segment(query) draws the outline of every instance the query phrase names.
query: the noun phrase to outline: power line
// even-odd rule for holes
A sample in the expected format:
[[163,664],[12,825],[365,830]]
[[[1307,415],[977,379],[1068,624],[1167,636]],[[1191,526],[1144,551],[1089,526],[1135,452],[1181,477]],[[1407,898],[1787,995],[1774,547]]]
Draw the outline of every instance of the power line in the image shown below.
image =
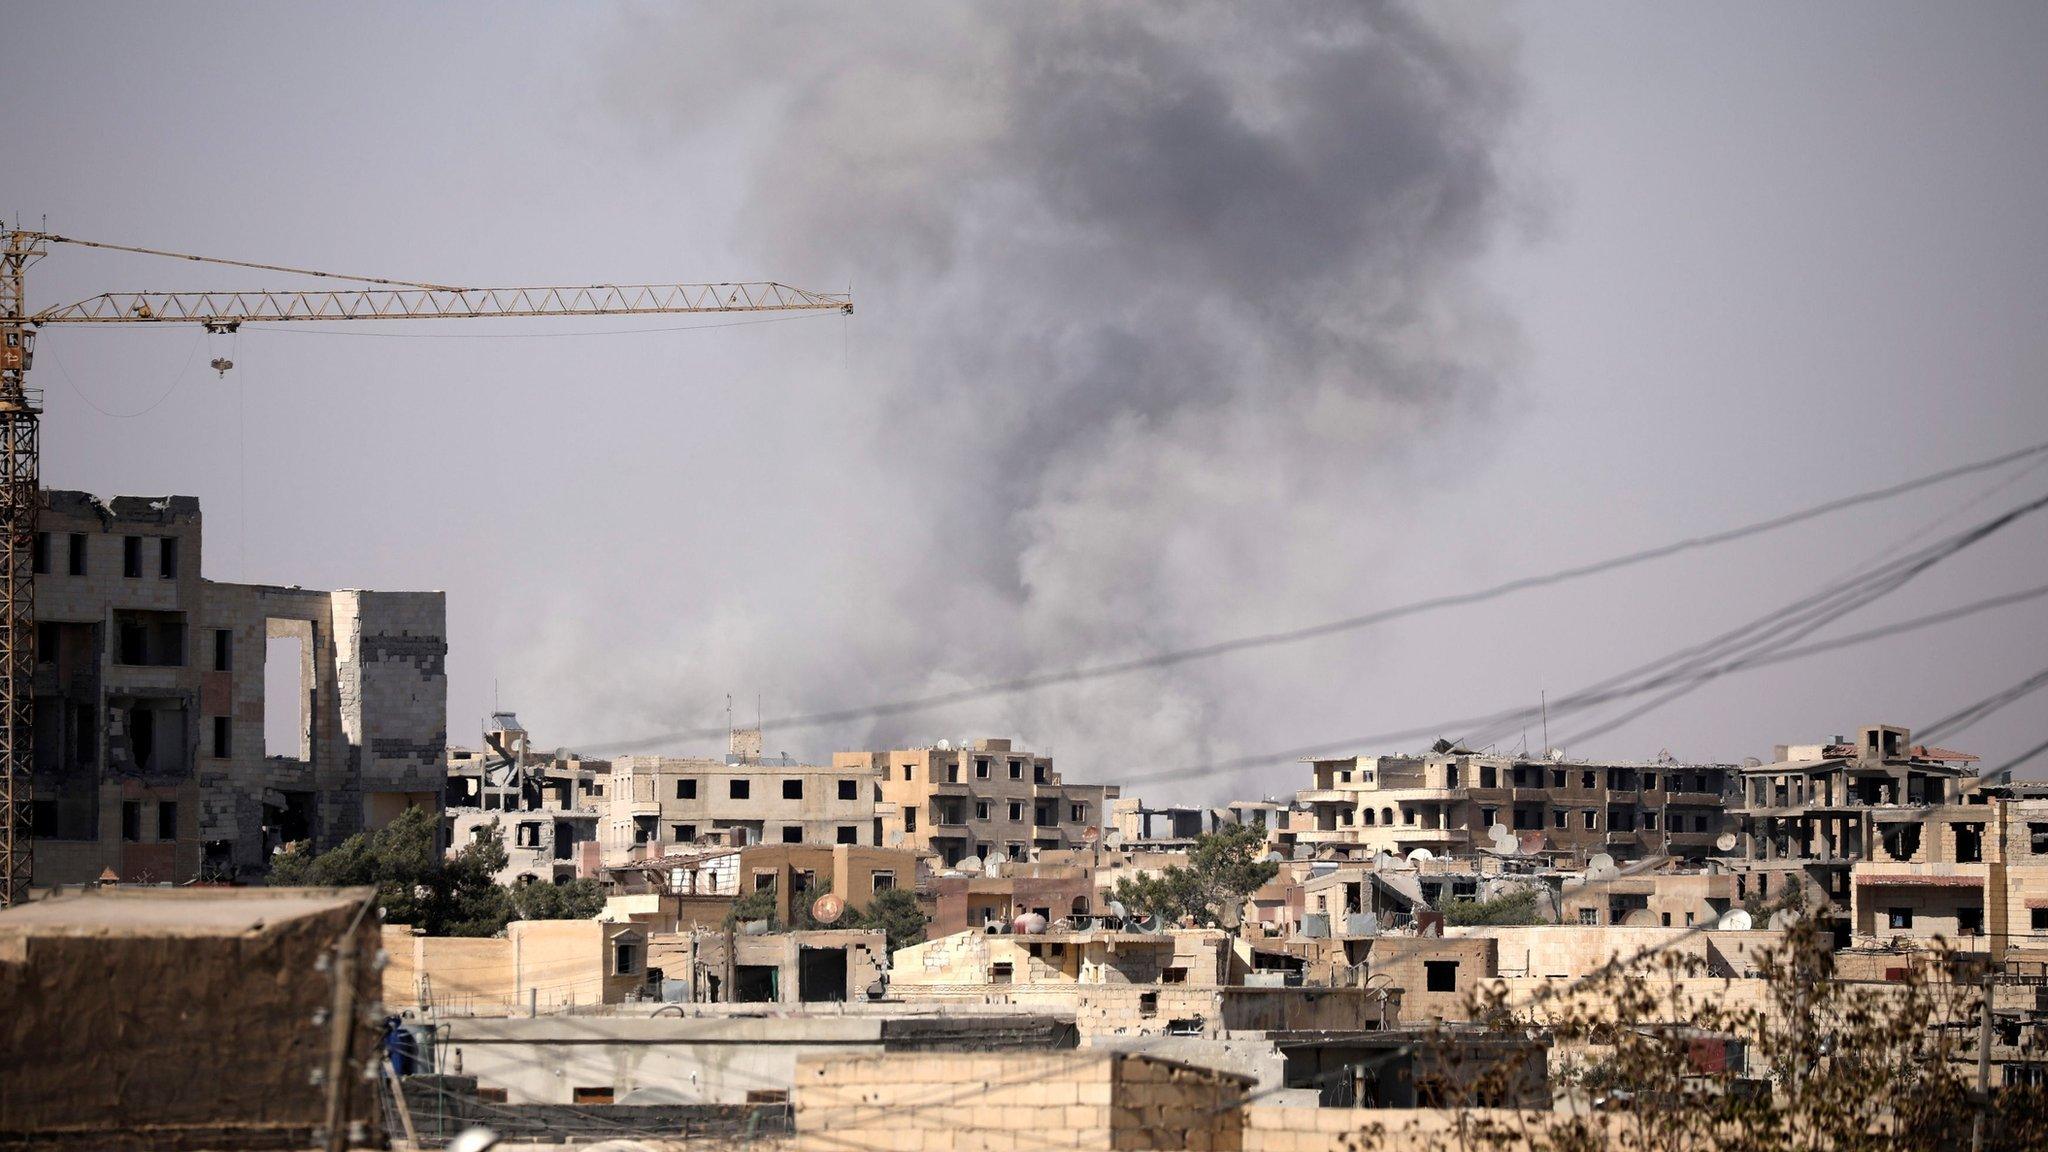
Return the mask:
[[[2048,441],[2028,447],[1814,505],[1790,513],[1585,564],[1518,578],[1475,591],[1427,598],[1348,617],[1297,628],[1246,636],[1100,665],[1043,672],[925,696],[834,710],[793,714],[764,721],[764,726],[782,729],[813,727],[922,712],[981,700],[1171,667],[1246,651],[1288,645],[1354,631],[1401,618],[1485,602],[1525,590],[1551,586],[1761,534],[1859,506],[1893,499],[1920,489],[2048,453]],[[594,753],[629,752],[672,742],[715,738],[727,734],[725,727],[704,727],[676,730],[633,739],[568,745]]]

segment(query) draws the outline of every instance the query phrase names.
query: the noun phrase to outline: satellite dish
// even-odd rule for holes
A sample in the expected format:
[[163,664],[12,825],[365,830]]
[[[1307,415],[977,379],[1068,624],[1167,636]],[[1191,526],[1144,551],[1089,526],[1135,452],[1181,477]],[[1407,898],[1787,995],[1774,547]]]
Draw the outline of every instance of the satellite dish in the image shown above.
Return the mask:
[[939,739],[936,744],[936,749],[942,751],[950,751],[952,748],[952,742],[947,739]]
[[1045,917],[1035,912],[1027,912],[1015,918],[1012,925],[1016,934],[1034,935],[1041,934],[1046,930],[1047,922]]
[[1494,823],[1488,827],[1488,834],[1491,841],[1488,850],[1504,855],[1511,855],[1519,853],[1519,841],[1517,836],[1502,824]]
[[1277,864],[1285,862],[1285,858],[1279,851],[1271,851],[1263,858],[1264,862]]
[[992,879],[1001,877],[1002,871],[1002,861],[1000,857],[990,856],[985,861],[983,865],[984,875]]
[[1588,881],[1608,879],[1618,875],[1618,869],[1611,855],[1603,852],[1594,854],[1589,860],[1584,873]]
[[1426,848],[1417,848],[1408,853],[1407,860],[1412,863],[1419,863],[1434,859],[1434,854]]
[[1119,919],[1123,919],[1128,917],[1126,906],[1119,901],[1113,899],[1108,903],[1107,908],[1110,915]]
[[1085,843],[1093,843],[1099,840],[1101,835],[1100,829],[1095,826],[1089,826],[1083,829],[1082,838]]
[[1552,762],[1559,762],[1563,761],[1565,757],[1565,753],[1563,749],[1559,747],[1550,747],[1545,754],[1547,759]]
[[969,856],[961,860],[958,867],[961,871],[969,873],[980,873],[984,871],[985,863],[981,857]]
[[1798,913],[1788,908],[1782,908],[1772,913],[1767,923],[1768,928],[1776,930],[1789,930],[1797,924],[1800,918]]
[[1724,853],[1733,851],[1737,847],[1738,837],[1734,832],[1727,832],[1719,836],[1715,842],[1716,849]]
[[1723,931],[1746,931],[1753,928],[1753,919],[1747,911],[1740,909],[1734,909],[1724,914],[1717,923],[1716,928]]
[[835,923],[842,917],[845,911],[844,900],[836,894],[826,893],[815,900],[811,907],[811,915],[815,922],[828,925]]
[[1658,922],[1657,916],[1647,909],[1636,909],[1627,914],[1623,921],[1623,926],[1636,927],[1656,926]]
[[1379,871],[1393,870],[1397,864],[1397,859],[1391,854],[1383,850],[1376,852],[1373,861],[1374,870]]

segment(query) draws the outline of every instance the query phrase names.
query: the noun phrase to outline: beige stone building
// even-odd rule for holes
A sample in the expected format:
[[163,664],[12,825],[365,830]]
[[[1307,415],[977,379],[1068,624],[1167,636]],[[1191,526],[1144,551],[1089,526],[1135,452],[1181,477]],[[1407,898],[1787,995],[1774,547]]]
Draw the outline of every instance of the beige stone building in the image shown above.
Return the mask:
[[648,986],[648,933],[641,925],[590,920],[515,920],[501,938],[427,937],[404,925],[384,925],[383,934],[387,962],[382,972],[382,999],[388,1010],[462,1015],[505,1015],[529,1011],[621,1002]]
[[1912,745],[1909,729],[1882,724],[1862,727],[1854,741],[1838,738],[1822,744],[1778,746],[1772,763],[1742,769],[1742,799],[1731,866],[1737,873],[1737,899],[1782,903],[1795,889],[1833,925],[1838,946],[1848,946],[1855,935],[1879,942],[1895,935],[1930,935],[1938,929],[1951,938],[1982,939],[1987,931],[1988,886],[1999,850],[1997,820],[1990,791],[1976,786],[1973,755]]
[[880,797],[874,818],[881,845],[933,850],[949,867],[971,857],[996,857],[1023,862],[1036,849],[1070,849],[1098,842],[1120,790],[1114,786],[1065,783],[1049,758],[1014,748],[1008,739],[983,739],[959,748],[949,744],[884,752],[846,752],[834,756],[834,770],[876,780]]
[[614,863],[709,839],[740,845],[763,844],[877,845],[881,833],[876,815],[878,794],[872,775],[852,764],[814,765],[761,756],[758,732],[743,730],[734,734],[733,749],[724,760],[657,756],[626,756],[613,760],[606,790],[608,811],[599,831],[606,863]]
[[484,725],[482,750],[450,748],[447,754],[444,820],[445,847],[456,851],[495,826],[505,848],[508,862],[497,878],[506,885],[541,880],[558,882],[596,874],[599,862],[596,850],[599,824],[604,815],[611,764],[562,752],[538,752],[513,712],[498,712]]
[[1620,861],[1661,854],[1693,858],[1709,855],[1725,824],[1724,791],[1733,771],[1725,766],[1665,762],[1630,764],[1485,756],[1442,742],[1430,753],[1418,756],[1367,756],[1311,760],[1315,787],[1297,793],[1297,805],[1309,814],[1276,834],[1281,842],[1314,852],[1326,848],[1357,855],[1384,851],[1401,857],[1422,848],[1434,855],[1468,856],[1489,847],[1495,824],[1513,834],[1531,852],[1583,857],[1603,852]]
[[[446,693],[445,597],[439,592],[314,591],[296,587],[226,584],[203,579],[201,509],[192,497],[117,497],[106,502],[81,491],[46,491],[34,545],[37,592],[36,743],[33,785],[34,884],[89,882],[110,867],[122,879],[177,882],[202,874],[259,873],[280,845],[303,840],[323,849],[359,830],[381,826],[409,806],[439,807],[442,789]],[[298,689],[266,701],[266,667],[271,639],[297,642]],[[266,747],[265,714],[269,708],[297,714],[297,736],[283,747]]]

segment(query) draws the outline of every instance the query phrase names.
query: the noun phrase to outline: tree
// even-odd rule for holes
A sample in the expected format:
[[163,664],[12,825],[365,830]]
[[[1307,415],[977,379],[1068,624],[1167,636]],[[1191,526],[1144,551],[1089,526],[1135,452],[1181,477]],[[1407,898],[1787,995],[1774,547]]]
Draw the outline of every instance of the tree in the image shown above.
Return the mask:
[[440,818],[425,809],[411,808],[380,830],[353,835],[326,853],[312,854],[300,847],[274,855],[267,881],[278,886],[375,886],[385,922],[411,925],[435,936],[492,936],[501,933],[510,918],[584,918],[602,908],[602,893],[594,882],[582,881],[562,892],[554,885],[530,885],[515,895],[495,882],[508,860],[498,828],[487,825],[471,843],[452,855],[442,853]]
[[884,930],[888,948],[892,952],[924,941],[927,919],[917,903],[914,893],[905,889],[891,888],[874,893],[867,909],[861,913],[850,913],[861,927]]
[[1444,903],[1441,909],[1448,926],[1471,926],[1534,925],[1542,922],[1538,913],[1537,892],[1533,888],[1521,887],[1486,900],[1454,898]]
[[766,921],[771,932],[778,927],[775,889],[771,887],[756,889],[736,898],[728,908],[725,924],[729,929],[748,921]]
[[510,891],[513,918],[533,920],[590,919],[603,910],[607,898],[603,887],[593,879],[580,878],[560,883],[534,882],[515,886]]
[[1279,864],[1262,859],[1268,850],[1262,825],[1233,825],[1215,833],[1200,835],[1189,851],[1187,867],[1169,866],[1157,874],[1120,879],[1113,894],[1131,915],[1160,917],[1171,922],[1190,918],[1199,923],[1235,926],[1247,897],[1278,874]]
[[[1472,999],[1473,1016],[1500,1032],[1547,1037],[1524,1058],[1546,1063],[1569,1106],[1521,1112],[1484,1107],[1502,1098],[1502,1086],[1528,1071],[1511,1061],[1463,1076],[1455,1068],[1417,1091],[1430,1091],[1454,1113],[1455,1126],[1442,1132],[1446,1146],[1536,1152],[1707,1150],[1730,1152],[1864,1152],[1954,1148],[1968,1144],[1973,1121],[1982,1120],[1987,1151],[2048,1148],[2048,1093],[2037,1087],[1998,1087],[1980,1110],[1973,1098],[1978,1010],[1989,987],[1968,978],[1973,968],[1941,944],[1907,962],[1894,982],[1862,983],[1838,979],[1825,933],[1813,919],[1802,919],[1786,932],[1781,944],[1753,956],[1757,979],[1731,982],[1696,951],[1665,950],[1610,964],[1583,981],[1552,983],[1535,996],[1515,997],[1502,985],[1483,990]],[[1358,1148],[1403,1148],[1413,1143],[1385,1124],[1365,1126],[1351,1141]],[[1726,1040],[1743,1045],[1743,1059],[1730,1059]]]

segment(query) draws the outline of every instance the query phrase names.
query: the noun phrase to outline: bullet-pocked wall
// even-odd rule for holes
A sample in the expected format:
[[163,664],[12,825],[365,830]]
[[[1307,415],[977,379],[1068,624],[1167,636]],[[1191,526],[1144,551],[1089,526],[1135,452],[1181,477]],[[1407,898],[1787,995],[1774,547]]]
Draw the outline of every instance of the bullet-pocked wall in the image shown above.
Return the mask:
[[[180,881],[198,876],[260,872],[275,849],[302,839],[324,848],[363,828],[381,826],[411,805],[438,809],[446,738],[445,597],[441,592],[316,591],[301,588],[217,583],[201,578],[202,521],[197,500],[187,497],[99,499],[85,492],[47,491],[36,544],[38,646],[34,799],[34,884],[86,882],[110,868],[124,880]],[[266,661],[272,637],[298,638],[298,692],[266,703]],[[298,738],[283,747],[265,748],[266,708],[289,708],[298,715]]]

